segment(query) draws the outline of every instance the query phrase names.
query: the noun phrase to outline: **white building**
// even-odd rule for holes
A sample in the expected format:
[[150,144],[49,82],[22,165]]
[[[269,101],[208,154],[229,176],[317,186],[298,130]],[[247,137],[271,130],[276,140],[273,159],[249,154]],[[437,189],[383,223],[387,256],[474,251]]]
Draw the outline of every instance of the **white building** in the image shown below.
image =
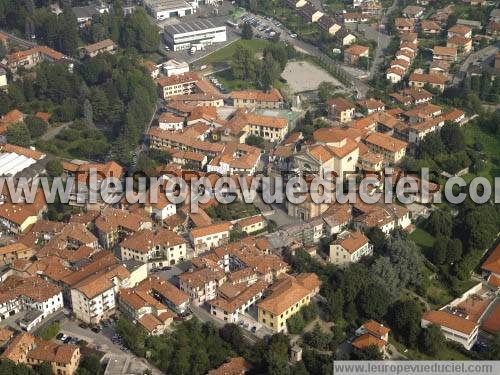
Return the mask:
[[448,312],[443,310],[437,311],[427,311],[423,316],[421,320],[421,326],[426,327],[432,324],[439,326],[446,339],[460,343],[468,350],[470,350],[477,340],[478,336],[479,326],[476,322]]
[[226,31],[226,26],[217,24],[213,20],[207,19],[198,19],[193,21],[179,23],[179,24],[165,26],[164,33],[164,37],[166,42],[173,51],[178,51],[188,49],[195,44],[199,44],[203,46],[209,46],[215,43],[219,43],[226,42],[227,38]]
[[0,88],[7,86],[7,74],[5,70],[6,69],[0,68]]
[[102,277],[93,282],[71,289],[71,299],[73,312],[77,318],[87,323],[94,324],[99,323],[102,319],[111,315],[114,311],[116,306],[114,286],[112,282]]
[[186,73],[190,71],[188,62],[183,61],[179,61],[172,59],[171,59],[163,63],[163,69],[165,73],[168,77],[176,75],[180,75]]
[[174,17],[182,17],[193,14],[195,13],[198,7],[199,0],[193,0],[189,1],[181,0],[143,0],[143,3],[147,12],[154,18],[158,20],[162,20]]

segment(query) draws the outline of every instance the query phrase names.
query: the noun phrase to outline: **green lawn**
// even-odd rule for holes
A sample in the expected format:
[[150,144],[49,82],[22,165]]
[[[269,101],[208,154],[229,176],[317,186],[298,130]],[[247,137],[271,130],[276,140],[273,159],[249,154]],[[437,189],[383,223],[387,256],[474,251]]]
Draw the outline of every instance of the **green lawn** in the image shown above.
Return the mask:
[[256,54],[262,52],[264,49],[270,42],[266,40],[260,39],[252,39],[250,40],[242,40],[234,42],[227,46],[219,50],[215,51],[201,60],[202,64],[210,65],[214,65],[224,63],[229,64],[238,44],[242,44]]
[[434,246],[435,238],[429,233],[423,229],[419,227],[418,227],[411,233],[410,237],[416,244],[425,250],[428,249],[432,248]]
[[405,352],[406,348],[404,345],[398,342],[391,336],[389,336],[389,342],[396,347],[399,352],[406,357],[411,360],[468,360],[472,359],[462,353],[453,348],[448,345],[443,346],[439,352],[436,356],[430,356],[420,352],[420,351],[413,349],[409,349]]
[[498,151],[500,148],[500,138],[494,136],[485,132],[474,122],[473,122],[464,126],[464,131],[466,143],[469,146],[473,148],[476,143],[480,144],[482,148],[481,152],[482,152],[487,160],[486,166],[483,170],[476,174],[470,173],[463,177],[468,181],[472,180],[474,177],[479,176],[485,177],[493,183],[494,177],[500,177],[500,155]]
[[214,75],[224,87],[228,90],[232,91],[234,90],[253,89],[257,88],[254,82],[246,81],[233,78],[232,70],[230,69],[228,70],[222,71],[215,74]]

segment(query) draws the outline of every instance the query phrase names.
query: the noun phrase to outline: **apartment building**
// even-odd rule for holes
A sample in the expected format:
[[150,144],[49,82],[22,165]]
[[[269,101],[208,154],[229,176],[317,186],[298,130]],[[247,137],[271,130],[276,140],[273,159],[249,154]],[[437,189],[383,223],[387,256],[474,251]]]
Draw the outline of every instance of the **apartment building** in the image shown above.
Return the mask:
[[106,39],[95,43],[91,44],[81,48],[80,51],[80,56],[83,58],[92,58],[102,53],[107,53],[114,54],[117,48],[116,44],[110,39]]
[[284,274],[269,288],[267,296],[257,304],[258,312],[258,322],[275,332],[287,332],[287,328],[286,323],[289,318],[298,312],[302,307],[311,303],[311,298],[315,296],[319,291],[320,281],[316,274],[300,274],[295,277]]
[[263,215],[257,215],[255,216],[239,220],[236,224],[242,231],[248,234],[257,233],[255,232],[260,232],[266,229],[267,225],[267,222]]
[[373,254],[373,247],[369,242],[367,237],[362,232],[356,231],[351,232],[345,231],[337,236],[337,238],[330,246],[329,261],[337,265],[348,265],[352,263],[357,262],[364,256],[369,256]]
[[17,259],[27,259],[31,258],[34,254],[33,248],[27,246],[21,242],[17,242],[0,247],[0,262],[4,264],[8,264]]
[[159,78],[155,81],[160,90],[160,96],[164,99],[179,95],[183,95],[199,93],[204,94],[218,94],[216,88],[202,76],[195,72],[185,72],[187,73],[173,75]]
[[136,212],[131,212],[124,210],[107,207],[102,210],[100,216],[95,221],[95,225],[99,240],[100,243],[106,248],[111,248],[122,240],[127,236],[132,234],[140,230],[152,229],[152,220],[146,215],[142,215]]
[[[3,296],[0,302],[0,321],[5,319],[18,313],[22,310],[30,310],[38,312],[36,319],[38,323],[50,315],[63,308],[63,296],[60,288],[52,284],[37,276],[20,277],[16,276],[10,276],[0,284],[0,294]],[[35,325],[29,325],[30,330]]]
[[330,117],[342,123],[346,123],[351,121],[353,117],[355,110],[355,105],[349,101],[343,98],[339,97],[334,99],[328,99],[326,103],[328,112]]
[[475,322],[442,310],[436,311],[432,310],[424,313],[421,322],[422,329],[432,324],[439,326],[446,339],[457,342],[462,345],[469,351],[478,339],[479,325]]
[[261,151],[259,148],[244,144],[235,142],[227,143],[222,153],[211,160],[207,167],[207,172],[216,172],[225,175],[253,175],[257,168],[261,155]]
[[210,314],[228,323],[237,323],[239,320],[239,314],[242,314],[259,301],[267,287],[267,283],[261,280],[242,288],[226,283],[221,285],[218,292],[218,296],[214,299],[207,302],[210,307]]
[[207,302],[216,298],[218,289],[226,280],[227,278],[225,274],[222,270],[213,270],[209,268],[203,268],[186,272],[178,276],[179,280],[179,288],[189,296],[191,303],[198,305],[202,305]]
[[370,151],[383,155],[388,162],[395,163],[399,162],[406,154],[407,143],[397,139],[385,134],[379,133],[372,133],[364,140]]
[[209,225],[192,229],[190,233],[190,238],[193,245],[197,253],[212,249],[216,247],[221,246],[229,242],[229,235],[232,224],[228,222],[221,222],[223,223],[213,224]]
[[427,84],[434,88],[438,89],[441,92],[443,92],[445,88],[445,84],[448,79],[442,75],[436,74],[424,74],[412,73],[409,78],[409,87],[423,88]]
[[16,72],[18,68],[31,69],[40,63],[44,61],[53,62],[57,62],[65,60],[70,61],[65,55],[46,46],[38,46],[22,51],[14,52],[6,56],[7,61],[6,65],[11,71]]
[[44,363],[49,363],[53,373],[59,375],[72,375],[76,373],[80,360],[80,350],[77,345],[67,344],[57,344],[53,342],[42,340],[28,333],[23,332],[18,335],[10,342],[0,358],[9,360],[17,364],[23,364],[31,367],[40,365]]
[[433,59],[434,61],[439,60],[445,61],[452,62],[456,61],[457,57],[457,49],[452,47],[435,46],[433,49]]
[[128,236],[125,240],[120,243],[121,259],[126,260],[132,259],[147,263],[152,262],[162,264],[159,266],[168,265],[173,265],[187,259],[187,252],[186,241],[181,237],[175,233],[165,229],[158,229],[157,231],[147,230],[141,230]]

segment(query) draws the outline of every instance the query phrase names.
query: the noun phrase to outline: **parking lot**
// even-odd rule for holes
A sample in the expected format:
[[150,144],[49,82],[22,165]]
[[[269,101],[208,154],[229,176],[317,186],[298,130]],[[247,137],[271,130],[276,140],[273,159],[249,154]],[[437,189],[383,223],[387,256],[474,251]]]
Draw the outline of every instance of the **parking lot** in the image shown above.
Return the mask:
[[297,93],[312,90],[316,90],[322,82],[330,82],[340,88],[344,87],[341,82],[334,78],[326,71],[306,61],[291,61],[293,62],[288,62],[282,74],[282,76],[287,82],[293,93]]

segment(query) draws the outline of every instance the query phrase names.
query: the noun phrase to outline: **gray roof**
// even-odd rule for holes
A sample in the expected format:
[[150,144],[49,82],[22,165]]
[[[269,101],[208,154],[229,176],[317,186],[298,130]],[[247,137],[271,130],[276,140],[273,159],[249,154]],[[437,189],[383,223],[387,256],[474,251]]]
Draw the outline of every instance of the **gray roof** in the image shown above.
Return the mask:
[[96,14],[98,13],[98,8],[94,5],[89,5],[87,6],[77,7],[73,7],[72,10],[76,17],[77,18],[91,18]]
[[183,22],[177,24],[165,26],[165,32],[171,35],[178,34],[186,33],[219,27],[224,26],[223,23],[217,21],[212,19],[198,19],[193,21]]

